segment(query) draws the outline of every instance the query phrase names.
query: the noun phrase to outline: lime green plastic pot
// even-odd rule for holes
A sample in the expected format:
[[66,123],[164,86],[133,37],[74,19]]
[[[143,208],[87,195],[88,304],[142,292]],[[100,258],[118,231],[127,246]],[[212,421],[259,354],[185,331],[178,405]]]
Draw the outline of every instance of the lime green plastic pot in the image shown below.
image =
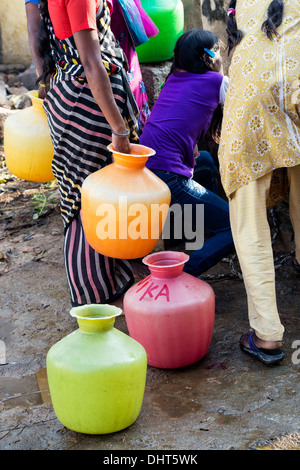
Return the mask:
[[47,355],[46,363],[49,388],[52,402],[57,417],[62,424],[73,431],[89,434],[104,434],[119,431],[131,425],[138,417],[142,404],[145,386],[147,366],[147,359],[145,350],[138,342],[114,327],[115,317],[121,313],[121,309],[108,305],[88,305],[80,307],[73,308],[70,313],[77,318],[79,328],[52,346]]
[[184,8],[181,0],[141,0],[143,8],[148,14],[159,30],[158,35],[152,38],[146,43],[137,47],[137,52],[140,63],[148,63],[159,62],[171,59],[173,56],[173,52],[177,39],[183,34],[184,28]]

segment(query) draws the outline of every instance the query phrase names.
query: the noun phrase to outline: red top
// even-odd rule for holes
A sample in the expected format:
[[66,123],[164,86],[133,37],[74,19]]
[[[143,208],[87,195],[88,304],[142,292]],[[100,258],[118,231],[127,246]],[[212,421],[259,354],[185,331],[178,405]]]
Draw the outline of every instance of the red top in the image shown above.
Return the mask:
[[73,33],[86,29],[90,29],[97,30],[96,21],[96,13],[101,0],[48,0],[48,5],[49,13],[56,37],[61,40],[69,37],[73,35]]

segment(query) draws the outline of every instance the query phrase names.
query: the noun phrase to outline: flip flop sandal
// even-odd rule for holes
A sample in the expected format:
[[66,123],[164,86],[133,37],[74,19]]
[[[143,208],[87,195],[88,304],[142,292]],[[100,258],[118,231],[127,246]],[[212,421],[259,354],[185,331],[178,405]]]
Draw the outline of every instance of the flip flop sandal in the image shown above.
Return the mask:
[[259,348],[255,345],[253,340],[254,330],[248,338],[249,348],[241,343],[242,336],[240,340],[240,346],[241,350],[252,356],[256,358],[265,364],[270,365],[276,364],[281,361],[284,357],[284,352],[279,349],[275,349],[271,350],[267,349]]

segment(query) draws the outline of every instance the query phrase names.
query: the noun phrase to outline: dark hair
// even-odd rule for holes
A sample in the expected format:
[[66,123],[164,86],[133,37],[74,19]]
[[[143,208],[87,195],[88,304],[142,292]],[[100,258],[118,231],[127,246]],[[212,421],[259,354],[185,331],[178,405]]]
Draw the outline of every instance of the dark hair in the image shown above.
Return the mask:
[[48,0],[39,0],[39,8],[41,17],[39,34],[38,35],[38,51],[43,60],[43,71],[42,75],[38,78],[38,82],[42,81],[46,81],[48,76],[53,74],[55,71],[55,63],[51,53],[51,48],[49,36],[48,34],[46,22],[49,17],[48,4]]
[[[241,31],[237,29],[237,25],[235,17],[236,16],[232,13],[228,15],[227,23],[228,47],[228,54],[230,54],[231,50],[237,45],[239,44],[242,39],[243,35]],[[229,8],[231,8],[235,9],[236,5],[236,0],[231,0],[229,4]]]
[[[282,0],[273,0],[270,4],[267,10],[268,18],[262,23],[262,31],[267,35],[270,40],[272,40],[274,36],[278,35],[277,29],[282,22],[283,18],[284,4]],[[235,15],[231,13],[228,17],[227,22],[228,46],[228,54],[230,54],[231,50],[240,43],[243,36],[242,32],[237,29],[237,25]],[[231,0],[229,4],[229,8],[235,9],[236,5],[236,0]]]
[[208,138],[212,138],[215,143],[219,144],[220,142],[221,133],[223,117],[223,106],[219,103],[213,114],[210,126],[206,134],[207,139]]
[[171,68],[171,72],[182,69],[191,73],[195,73],[202,74],[209,70],[213,70],[213,62],[209,55],[204,50],[205,48],[210,49],[219,41],[218,37],[212,32],[195,28],[181,35],[178,39],[175,45],[173,63]]
[[269,6],[267,11],[268,15],[268,16],[267,20],[263,23],[262,27],[262,31],[266,33],[268,37],[268,38],[272,40],[273,36],[277,36],[278,34],[276,30],[281,24],[283,19],[284,4],[282,0],[273,0]]

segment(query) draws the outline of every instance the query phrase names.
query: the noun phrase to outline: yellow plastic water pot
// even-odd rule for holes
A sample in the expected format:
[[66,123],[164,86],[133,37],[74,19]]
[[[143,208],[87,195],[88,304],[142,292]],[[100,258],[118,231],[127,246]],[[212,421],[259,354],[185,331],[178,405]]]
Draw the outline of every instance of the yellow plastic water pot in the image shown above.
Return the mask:
[[34,90],[29,92],[32,102],[32,106],[19,111],[11,115],[5,120],[4,127],[4,150],[6,166],[13,175],[25,180],[43,183],[49,182],[55,179],[51,166],[54,152],[46,115],[43,109],[43,100],[38,97],[38,92]]
[[70,313],[77,318],[79,328],[52,346],[48,353],[46,362],[48,382],[52,403],[57,417],[62,424],[73,431],[89,434],[105,434],[119,431],[133,424],[140,412],[144,395],[147,367],[147,358],[145,350],[137,341],[114,327],[115,317],[121,314],[121,309],[111,305],[90,304],[72,309]]

